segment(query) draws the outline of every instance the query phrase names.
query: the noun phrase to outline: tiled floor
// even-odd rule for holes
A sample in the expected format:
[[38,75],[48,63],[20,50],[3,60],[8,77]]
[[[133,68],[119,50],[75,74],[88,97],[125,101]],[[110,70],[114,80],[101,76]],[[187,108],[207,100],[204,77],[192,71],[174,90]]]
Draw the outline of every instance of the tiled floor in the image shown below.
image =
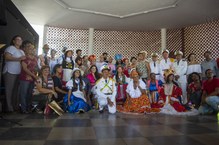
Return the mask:
[[18,114],[4,114],[4,118],[21,123],[24,126],[15,125],[0,118],[0,145],[171,145],[219,145],[219,118],[217,115],[184,117],[156,114],[146,115],[130,115],[118,113],[113,115],[107,113],[101,114],[92,110],[91,112],[83,114],[65,114],[60,117],[54,114],[54,115],[45,116],[37,114],[30,114],[26,115]]

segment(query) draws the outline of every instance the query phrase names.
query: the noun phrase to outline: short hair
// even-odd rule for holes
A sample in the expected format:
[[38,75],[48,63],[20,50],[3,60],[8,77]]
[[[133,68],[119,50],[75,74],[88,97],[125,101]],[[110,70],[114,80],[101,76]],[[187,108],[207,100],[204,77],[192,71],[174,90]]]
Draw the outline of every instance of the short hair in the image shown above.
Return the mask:
[[133,59],[137,59],[136,60],[138,59],[135,57],[131,57],[130,61],[131,63]]
[[207,50],[204,54],[204,57],[206,53],[212,54],[211,53],[211,52]]
[[102,53],[102,55],[109,55],[107,54],[109,53],[106,52]]
[[14,42],[13,41],[18,37],[23,38],[19,35],[17,35],[13,36],[13,38],[11,40],[10,45],[14,45]]
[[212,69],[208,69],[205,71],[205,75],[207,75],[207,72]]
[[24,40],[26,41],[23,41],[21,47],[24,48],[29,44],[33,45],[34,44],[30,41],[28,40]]
[[76,54],[81,51],[83,51],[81,49],[77,49],[76,52]]

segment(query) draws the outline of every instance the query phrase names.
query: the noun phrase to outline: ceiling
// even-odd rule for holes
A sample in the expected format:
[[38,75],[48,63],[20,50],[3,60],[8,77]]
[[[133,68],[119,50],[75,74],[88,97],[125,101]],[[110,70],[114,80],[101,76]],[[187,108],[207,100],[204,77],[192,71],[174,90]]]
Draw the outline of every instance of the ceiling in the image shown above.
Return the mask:
[[219,19],[219,0],[12,0],[12,1],[31,24],[36,24],[67,28],[84,29],[92,28],[102,30],[117,30],[140,31],[146,31],[157,30],[163,28],[180,28],[184,27],[213,21]]

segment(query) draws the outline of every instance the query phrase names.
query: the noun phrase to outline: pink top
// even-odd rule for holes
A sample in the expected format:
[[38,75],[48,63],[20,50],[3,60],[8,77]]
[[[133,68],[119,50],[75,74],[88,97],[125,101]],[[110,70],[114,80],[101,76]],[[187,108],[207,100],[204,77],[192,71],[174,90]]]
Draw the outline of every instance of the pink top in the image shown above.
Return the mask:
[[91,74],[93,73],[89,73],[87,76],[87,77],[89,80],[92,87],[95,85],[96,81],[95,77]]

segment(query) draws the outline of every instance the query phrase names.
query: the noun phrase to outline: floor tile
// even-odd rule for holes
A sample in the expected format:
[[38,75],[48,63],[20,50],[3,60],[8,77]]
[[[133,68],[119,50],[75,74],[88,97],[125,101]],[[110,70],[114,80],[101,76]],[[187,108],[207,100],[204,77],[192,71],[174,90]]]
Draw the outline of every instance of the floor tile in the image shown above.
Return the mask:
[[47,140],[45,144],[43,145],[98,145],[98,141],[96,140]]
[[193,138],[193,139],[206,145],[218,145],[219,143],[218,141],[219,137],[219,133],[215,133],[217,134],[209,134],[195,135],[190,135],[189,137]]
[[125,118],[124,120],[127,124],[132,125],[159,125],[162,124],[156,121],[154,121],[151,119],[136,118]]
[[128,125],[123,119],[117,118],[119,119],[91,119],[92,125],[92,126],[96,127],[101,126],[127,126]]
[[51,128],[13,128],[9,129],[9,130],[5,132],[0,135],[0,140],[42,140],[46,139],[48,135],[50,132]]
[[55,114],[46,115],[40,114],[39,114],[33,113],[35,114],[30,114],[24,119],[55,119],[59,118],[59,116]]
[[42,141],[38,140],[25,141],[23,140],[18,140],[16,141],[0,141],[0,144],[3,145],[44,145],[45,141],[43,139]]
[[56,139],[63,140],[71,140],[88,139],[96,139],[96,137],[94,129],[91,127],[67,127],[69,128],[63,127],[65,128],[61,127],[55,127],[57,128],[53,128],[50,133],[47,139],[48,140],[58,140]]
[[109,139],[99,139],[98,141],[99,145],[126,145],[125,141],[122,139],[116,138],[113,138]]
[[22,127],[20,128],[27,127],[53,127],[54,125],[57,121],[57,119],[36,119],[38,120],[34,119],[25,119],[21,121],[18,123],[22,124],[22,126],[16,125],[14,126],[17,127]]
[[124,138],[124,140],[126,144],[127,145],[153,145],[148,139],[141,137],[137,137],[139,138]]
[[137,130],[141,135],[145,137],[156,136],[170,136],[183,135],[183,134],[167,126],[161,125],[149,125],[145,126],[133,126],[133,128]]
[[90,127],[92,125],[90,119],[60,119],[58,120],[57,120],[54,126],[57,127]]
[[7,119],[3,118],[5,119],[0,118],[0,128],[7,128],[12,127],[16,125],[16,123],[18,123],[22,120],[20,119]]
[[196,124],[185,124],[183,125],[169,125],[169,127],[175,130],[177,130],[177,131],[182,133],[186,135],[192,134],[196,134],[209,133],[216,133],[217,131],[209,129],[210,128],[203,127]]
[[95,128],[95,132],[97,136],[98,139],[107,138],[118,138],[133,137],[142,137],[142,135],[137,131],[133,128],[132,127],[124,126],[115,126],[117,127],[111,126],[113,127],[93,127]]
[[187,136],[161,136],[159,137],[148,137],[147,139],[154,145],[203,145],[203,144]]
[[80,114],[70,114],[67,113],[63,114],[63,115],[58,118],[60,119],[90,119],[90,117],[88,113]]

